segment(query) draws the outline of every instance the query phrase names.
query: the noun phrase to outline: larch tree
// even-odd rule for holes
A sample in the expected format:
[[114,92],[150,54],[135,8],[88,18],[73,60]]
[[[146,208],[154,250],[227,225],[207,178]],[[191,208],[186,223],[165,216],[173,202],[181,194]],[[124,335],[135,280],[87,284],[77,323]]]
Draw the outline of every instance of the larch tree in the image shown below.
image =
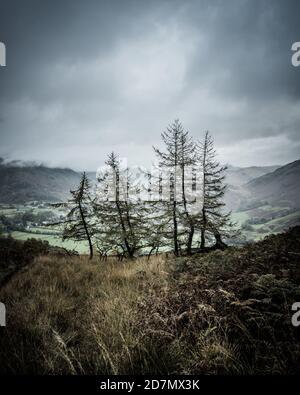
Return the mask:
[[[170,199],[169,203],[165,205],[165,215],[171,217],[172,229],[173,249],[176,256],[180,255],[183,244],[187,253],[191,255],[193,239],[195,230],[194,219],[190,209],[190,201],[187,192],[187,185],[188,183],[187,176],[191,176],[191,169],[196,163],[196,147],[192,139],[187,131],[185,131],[179,120],[175,120],[172,124],[168,126],[166,131],[161,134],[162,139],[165,147],[165,152],[155,147],[154,150],[158,158],[160,166],[163,172],[169,172],[170,180],[169,186],[170,190]],[[185,240],[181,240],[187,236]]]
[[161,135],[163,142],[164,142],[166,151],[164,152],[157,148],[153,147],[156,154],[159,160],[159,165],[163,170],[165,169],[170,171],[170,206],[168,205],[167,213],[170,211],[172,218],[172,233],[174,254],[179,257],[180,250],[178,236],[178,218],[177,195],[176,187],[177,183],[177,171],[179,163],[179,154],[180,140],[181,134],[183,130],[181,125],[177,119],[174,123],[168,126],[166,131],[164,131]]
[[222,237],[229,235],[229,230],[233,225],[230,220],[230,213],[224,212],[225,203],[223,199],[226,188],[224,183],[225,177],[226,166],[221,166],[216,157],[216,152],[214,148],[214,142],[208,131],[207,131],[202,142],[198,144],[201,178],[201,208],[200,221],[201,236],[200,249],[204,251],[206,244],[207,233],[215,238],[215,248],[226,248],[226,244],[222,241]]
[[195,230],[195,219],[192,210],[190,210],[191,205],[194,203],[192,193],[192,172],[194,167],[196,163],[196,147],[194,142],[191,136],[181,127],[179,146],[179,164],[181,180],[181,194],[183,210],[184,217],[188,227],[187,235],[186,248],[187,255],[191,255],[192,251],[192,247]]
[[99,245],[111,245],[110,253],[115,253],[124,255],[132,259],[138,253],[147,246],[147,241],[150,231],[146,218],[149,217],[150,208],[138,198],[138,188],[136,188],[132,179],[133,178],[128,167],[123,168],[117,155],[111,152],[106,162],[106,170],[98,178],[98,184],[96,197],[94,200],[94,212],[97,217],[99,230],[97,232],[97,237]]
[[91,186],[85,172],[83,172],[79,185],[76,189],[70,191],[72,197],[68,201],[67,203],[59,203],[52,205],[56,207],[63,207],[69,210],[64,221],[55,224],[55,225],[64,225],[62,239],[66,240],[70,239],[78,241],[87,241],[89,248],[89,258],[93,259],[93,246],[92,239],[94,232],[94,223],[93,214],[91,208],[91,202],[90,198]]

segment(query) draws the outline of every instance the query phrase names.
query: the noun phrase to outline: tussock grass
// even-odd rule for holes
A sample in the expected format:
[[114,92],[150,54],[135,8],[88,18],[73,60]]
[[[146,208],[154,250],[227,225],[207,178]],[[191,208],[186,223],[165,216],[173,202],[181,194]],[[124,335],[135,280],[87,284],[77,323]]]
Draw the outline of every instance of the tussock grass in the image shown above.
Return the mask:
[[121,262],[113,259],[106,262],[90,261],[85,257],[69,257],[41,256],[13,276],[0,290],[0,300],[6,304],[7,314],[7,328],[0,328],[0,373],[31,374],[145,374],[173,373],[232,374],[276,374],[299,373],[300,359],[300,330],[291,325],[291,305],[300,299],[300,227],[283,234],[269,237],[259,243],[185,258],[167,259],[163,256]]
[[260,242],[250,244],[242,248],[231,248],[225,251],[216,251],[205,255],[176,259],[169,269],[168,287],[164,289],[158,288],[152,290],[151,303],[145,302],[140,311],[140,317],[146,317],[145,335],[163,350],[168,350],[172,356],[176,355],[176,364],[172,368],[177,372],[205,374],[300,374],[300,327],[294,327],[291,322],[293,302],[300,301],[300,227],[295,227],[286,233],[270,236]]
[[[1,328],[3,333],[0,340],[0,372],[52,374],[69,374],[134,373],[150,363],[144,362],[147,352],[139,342],[139,337],[135,330],[135,311],[140,300],[151,287],[163,283],[166,276],[164,259],[161,255],[148,260],[144,258],[134,261],[121,262],[111,259],[104,263],[100,263],[96,259],[91,262],[86,257],[58,258],[47,256],[36,258],[32,264],[16,275],[0,292],[0,300],[6,304],[7,312],[7,328]],[[154,359],[150,364],[156,364]]]

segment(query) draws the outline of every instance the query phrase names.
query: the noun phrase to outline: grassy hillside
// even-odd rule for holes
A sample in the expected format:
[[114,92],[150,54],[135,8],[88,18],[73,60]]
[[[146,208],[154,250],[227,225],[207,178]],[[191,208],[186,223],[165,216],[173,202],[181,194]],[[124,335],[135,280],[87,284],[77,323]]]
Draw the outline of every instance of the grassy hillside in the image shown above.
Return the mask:
[[254,166],[241,168],[241,167],[228,166],[226,174],[226,182],[230,185],[237,187],[242,185],[258,177],[260,177],[266,174],[274,171],[281,166]]
[[249,182],[246,186],[256,200],[266,200],[270,203],[278,205],[286,204],[287,206],[299,208],[300,206],[299,200],[300,192],[300,159],[279,168],[272,172],[264,175]]
[[30,201],[45,201],[49,202],[58,201],[63,201],[68,197],[69,191],[77,185],[80,179],[80,174],[70,169],[50,168],[43,166],[16,166],[0,164],[0,177],[1,181],[0,188],[0,203],[22,203]]
[[0,203],[0,231],[6,235],[10,234],[14,238],[18,240],[26,240],[34,238],[40,240],[47,241],[50,245],[78,251],[79,253],[84,254],[88,252],[88,243],[83,241],[79,242],[68,240],[62,241],[62,231],[61,227],[57,226],[52,227],[47,225],[48,222],[55,221],[59,221],[59,219],[64,217],[65,213],[64,209],[54,208],[49,204],[45,203],[33,204],[35,205],[28,204],[24,205],[20,204],[12,204],[6,205]]
[[185,258],[154,257],[149,261],[145,258],[121,263],[112,259],[106,262],[89,261],[84,257],[65,257],[41,256],[17,273],[0,291],[0,300],[7,305],[7,328],[1,328],[0,347],[0,372],[53,374],[150,373],[240,373],[245,374],[264,373],[300,373],[300,338],[299,329],[291,325],[291,305],[300,299],[300,228],[296,227],[284,234],[269,237],[260,242],[242,247]]
[[300,225],[300,210],[299,199],[300,191],[299,187],[300,183],[300,160],[298,160],[259,177],[253,179],[244,185],[233,188],[229,187],[226,197],[226,202],[229,208],[233,210],[233,218],[239,225],[242,229],[243,234],[246,240],[258,240],[269,234],[281,232],[292,226]]
[[232,213],[232,218],[238,225],[241,229],[242,233],[246,240],[259,240],[270,234],[278,233],[288,229],[289,228],[300,224],[300,210],[286,206],[274,206],[267,204],[262,204],[261,206],[251,209],[238,212]]

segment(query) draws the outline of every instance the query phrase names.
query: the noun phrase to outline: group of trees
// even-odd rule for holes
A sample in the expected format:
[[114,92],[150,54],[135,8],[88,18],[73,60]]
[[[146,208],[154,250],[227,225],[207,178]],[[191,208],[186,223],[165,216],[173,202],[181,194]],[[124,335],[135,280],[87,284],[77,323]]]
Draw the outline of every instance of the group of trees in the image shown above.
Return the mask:
[[104,170],[97,174],[97,185],[93,188],[84,172],[77,190],[71,191],[71,199],[66,203],[61,203],[56,206],[65,206],[68,210],[64,224],[63,239],[87,240],[92,258],[95,247],[103,258],[109,254],[132,258],[141,253],[150,255],[158,250],[173,251],[176,256],[184,254],[191,255],[195,250],[204,251],[208,248],[226,248],[223,239],[232,236],[232,224],[230,220],[230,213],[225,212],[223,199],[225,191],[224,178],[225,167],[221,166],[217,160],[212,137],[206,132],[202,142],[195,142],[177,119],[162,133],[163,149],[153,147],[159,163],[154,173],[143,172],[149,184],[136,182],[136,177],[127,166],[124,167],[116,154],[112,153],[108,156]]

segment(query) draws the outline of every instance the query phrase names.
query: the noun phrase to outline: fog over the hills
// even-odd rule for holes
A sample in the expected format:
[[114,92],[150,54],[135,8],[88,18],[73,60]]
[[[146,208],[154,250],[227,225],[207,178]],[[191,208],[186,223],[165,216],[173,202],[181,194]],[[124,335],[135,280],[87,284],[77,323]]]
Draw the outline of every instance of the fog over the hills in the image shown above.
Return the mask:
[[0,40],[7,45],[7,67],[0,67],[0,155],[8,160],[16,159],[41,161],[50,165],[92,170],[103,164],[103,157],[112,150],[129,158],[129,164],[149,164],[153,157],[152,146],[160,144],[160,134],[173,119],[179,118],[195,137],[201,138],[206,128],[213,134],[221,161],[241,166],[283,164],[300,158],[300,67],[296,68],[291,65],[291,47],[293,42],[300,41],[300,1],[239,0],[189,1],[170,0],[148,1],[68,1],[0,0]]

